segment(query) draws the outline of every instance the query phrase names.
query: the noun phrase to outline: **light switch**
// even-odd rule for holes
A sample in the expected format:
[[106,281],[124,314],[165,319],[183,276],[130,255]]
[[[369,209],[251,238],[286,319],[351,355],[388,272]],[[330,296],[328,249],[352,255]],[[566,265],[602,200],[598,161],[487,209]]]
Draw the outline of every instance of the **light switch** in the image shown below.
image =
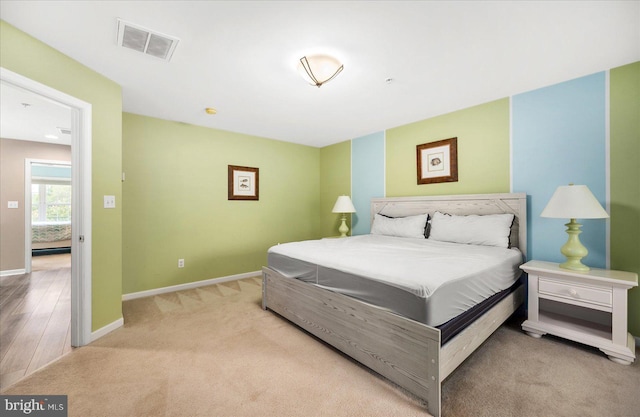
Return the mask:
[[15,209],[19,208],[19,202],[17,201],[8,201],[8,208],[11,209]]
[[116,207],[115,196],[109,195],[104,195],[104,208],[114,208]]

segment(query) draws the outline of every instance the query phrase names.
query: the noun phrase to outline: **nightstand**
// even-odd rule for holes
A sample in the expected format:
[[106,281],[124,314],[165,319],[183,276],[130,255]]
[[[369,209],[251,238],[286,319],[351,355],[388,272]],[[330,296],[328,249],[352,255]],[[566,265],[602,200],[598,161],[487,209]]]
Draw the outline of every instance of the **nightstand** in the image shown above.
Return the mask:
[[547,333],[598,348],[613,361],[625,365],[631,364],[635,359],[635,343],[627,328],[627,290],[638,285],[638,276],[634,273],[593,268],[585,273],[560,268],[556,263],[537,261],[530,261],[519,267],[528,273],[528,319],[521,326],[532,337],[538,338]]

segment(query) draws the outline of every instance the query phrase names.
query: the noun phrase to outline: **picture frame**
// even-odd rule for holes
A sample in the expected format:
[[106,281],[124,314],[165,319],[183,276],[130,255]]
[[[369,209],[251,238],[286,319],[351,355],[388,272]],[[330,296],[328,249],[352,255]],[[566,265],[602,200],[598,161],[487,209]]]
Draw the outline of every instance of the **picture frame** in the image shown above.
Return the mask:
[[259,168],[248,167],[242,166],[228,165],[228,200],[259,200]]
[[458,182],[457,147],[457,137],[432,142],[419,145],[417,145],[417,185],[424,184],[450,182]]

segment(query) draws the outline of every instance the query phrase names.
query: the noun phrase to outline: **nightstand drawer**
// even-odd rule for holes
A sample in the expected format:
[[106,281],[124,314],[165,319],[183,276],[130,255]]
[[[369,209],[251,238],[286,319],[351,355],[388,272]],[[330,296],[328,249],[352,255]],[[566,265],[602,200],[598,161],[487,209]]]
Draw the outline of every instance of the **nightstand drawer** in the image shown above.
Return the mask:
[[612,292],[611,288],[601,288],[588,286],[577,284],[571,284],[541,277],[539,280],[539,293],[542,295],[548,295],[556,297],[560,297],[569,300],[573,300],[585,303],[590,303],[608,307],[612,307]]

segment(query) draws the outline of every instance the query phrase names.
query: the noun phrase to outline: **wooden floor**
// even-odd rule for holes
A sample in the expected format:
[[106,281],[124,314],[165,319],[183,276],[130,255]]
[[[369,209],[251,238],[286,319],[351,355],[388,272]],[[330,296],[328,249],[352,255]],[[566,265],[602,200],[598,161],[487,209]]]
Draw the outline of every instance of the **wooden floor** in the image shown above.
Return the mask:
[[70,296],[71,274],[71,262],[69,254],[33,257],[32,272],[27,274],[0,277],[0,389],[4,389],[38,369],[72,350],[70,342],[71,300]]

